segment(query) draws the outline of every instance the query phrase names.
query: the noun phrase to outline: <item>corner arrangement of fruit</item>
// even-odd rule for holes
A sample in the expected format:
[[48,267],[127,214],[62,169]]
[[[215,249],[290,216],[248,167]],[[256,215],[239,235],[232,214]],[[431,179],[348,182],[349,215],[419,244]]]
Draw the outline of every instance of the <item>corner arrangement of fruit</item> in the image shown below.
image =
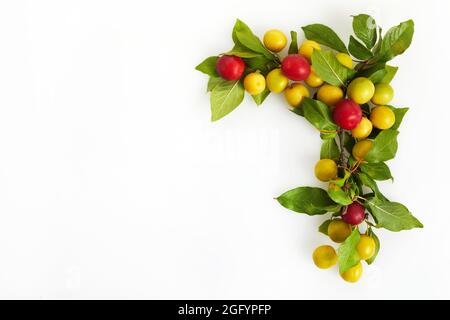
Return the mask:
[[376,181],[394,179],[386,162],[394,158],[398,147],[397,138],[401,122],[408,108],[399,108],[389,105],[395,93],[390,83],[399,68],[386,64],[410,46],[414,31],[414,24],[412,20],[405,21],[390,29],[384,34],[373,18],[366,14],[353,15],[353,28],[355,36],[350,35],[348,47],[332,29],[322,24],[313,24],[302,27],[306,39],[299,46],[295,30],[290,32],[291,39],[287,56],[280,56],[288,41],[284,33],[278,30],[268,30],[261,41],[244,22],[237,20],[232,33],[234,47],[227,53],[207,58],[195,68],[209,76],[207,90],[211,93],[210,102],[213,121],[219,120],[235,109],[243,100],[245,91],[250,94],[257,105],[261,105],[270,93],[283,93],[290,110],[306,120],[318,130],[321,139],[320,160],[316,163],[314,173],[318,180],[329,183],[327,189],[312,187],[299,187],[284,193],[276,199],[281,205],[293,211],[310,215],[329,215],[317,230],[341,245],[336,249],[329,245],[322,245],[314,250],[312,257],[316,266],[323,269],[338,265],[340,277],[349,282],[357,282],[363,273],[362,261],[372,265],[380,249],[380,242],[373,229],[382,228],[395,232],[424,227],[402,203],[391,201],[380,192]]

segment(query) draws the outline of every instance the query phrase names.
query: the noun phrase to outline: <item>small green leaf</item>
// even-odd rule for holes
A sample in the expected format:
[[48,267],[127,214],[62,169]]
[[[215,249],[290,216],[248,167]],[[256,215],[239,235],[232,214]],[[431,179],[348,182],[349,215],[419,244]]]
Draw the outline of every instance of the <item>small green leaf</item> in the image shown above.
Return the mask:
[[316,41],[317,42],[330,48],[343,53],[348,53],[345,45],[336,33],[330,28],[322,24],[313,24],[302,27],[302,28],[307,39]]
[[263,92],[257,95],[252,95],[252,97],[255,102],[258,106],[261,105],[270,93],[270,92],[266,87]]
[[334,184],[340,187],[343,187],[348,179],[350,178],[351,174],[349,170],[345,170],[344,177],[340,178],[338,178],[328,181],[331,183],[329,184]]
[[303,110],[305,118],[313,125],[319,130],[324,131],[336,131],[338,128],[336,124],[332,121],[330,109],[327,105],[322,102],[308,98],[304,98],[301,107]]
[[332,184],[330,184],[328,190],[328,194],[333,201],[337,203],[345,206],[346,205],[350,205],[353,201],[346,192],[342,190],[339,186]]
[[347,68],[340,63],[336,58],[334,53],[330,51],[314,50],[312,56],[312,65],[316,74],[322,79],[332,85],[339,86],[346,86],[347,82],[354,76],[356,72],[352,69]]
[[320,153],[320,158],[323,159],[331,159],[335,161],[339,160],[340,153],[339,148],[337,144],[335,139],[325,139],[327,140],[323,140]]
[[339,270],[340,274],[344,273],[352,267],[356,265],[360,262],[360,258],[356,249],[356,247],[360,239],[360,234],[358,228],[355,228],[352,232],[350,236],[341,244],[338,250],[338,258]]
[[412,20],[408,20],[399,24],[399,25],[392,28],[386,33],[381,44],[381,48],[379,53],[377,57],[377,61],[386,62],[392,59],[396,56],[402,54],[411,44],[414,32],[414,23]]
[[409,109],[410,108],[396,108],[392,106],[387,106],[392,109],[395,115],[395,122],[394,124],[391,128],[391,130],[398,130],[405,115]]
[[297,43],[298,36],[296,31],[292,31],[290,32],[291,38],[291,43],[288,50],[288,54],[298,54],[299,49],[298,48],[298,41]]
[[360,168],[362,172],[366,174],[370,177],[375,180],[382,181],[386,180],[393,179],[389,167],[383,162],[379,162],[377,163],[364,163],[360,165]]
[[383,83],[389,84],[392,80],[397,72],[398,68],[399,67],[396,67],[387,65],[385,66],[386,74],[380,82]]
[[418,219],[413,216],[405,206],[399,203],[395,202],[382,201],[375,198],[371,198],[366,201],[366,204],[371,213],[377,221],[377,227],[386,229],[392,231],[396,232],[404,230],[409,230],[413,228],[423,228],[423,226]]
[[374,139],[372,147],[365,157],[366,162],[381,162],[389,160],[394,158],[397,151],[398,145],[397,140],[397,136],[399,132],[397,130],[387,129],[389,130],[384,130],[380,132],[376,138]]
[[367,174],[363,173],[359,173],[357,176],[361,183],[365,186],[371,189],[374,193],[376,198],[385,201],[387,201],[387,199],[380,191],[376,182],[370,177]]
[[242,20],[237,19],[233,31],[232,37],[236,45],[239,45],[240,47],[244,47],[256,53],[258,53],[266,57],[267,59],[272,60],[274,59],[274,55],[268,50],[264,46],[259,38],[255,35],[253,33],[249,27]]
[[219,76],[216,70],[216,63],[218,59],[218,57],[216,56],[212,56],[205,59],[205,60],[198,65],[197,65],[195,69],[212,77],[217,77]]
[[237,56],[243,58],[250,58],[259,57],[263,56],[259,53],[252,51],[245,47],[239,44],[238,44],[234,46],[232,50],[226,53],[226,55],[232,55]]
[[211,120],[214,121],[218,120],[225,116],[234,110],[243,100],[245,91],[241,81],[225,81],[217,84],[212,91],[210,100],[211,104],[211,111],[212,115]]
[[383,63],[378,63],[376,64],[375,64],[369,68],[358,73],[358,76],[369,78],[374,84],[376,84],[382,81],[382,79],[386,76],[387,72],[385,69],[385,64]]
[[208,81],[207,90],[209,92],[213,90],[219,83],[225,82],[227,81],[220,77],[210,77]]
[[351,55],[358,59],[363,60],[367,60],[373,57],[373,53],[351,35],[350,38],[348,48]]
[[340,206],[333,202],[331,198],[328,195],[326,191],[320,188],[306,187],[299,187],[284,193],[280,196],[277,199],[280,204],[286,208],[299,213],[304,213],[308,215],[320,215],[324,214],[328,212],[335,212],[339,210]]
[[318,231],[320,232],[327,236],[328,236],[328,227],[332,220],[330,219],[325,221],[319,226]]
[[375,252],[373,256],[369,259],[366,260],[367,264],[372,264],[376,258],[379,252],[380,248],[380,242],[378,238],[374,232],[373,232],[372,228],[369,228],[369,232],[368,235],[373,238],[373,239],[375,243]]
[[375,44],[377,40],[377,26],[375,20],[370,16],[366,14],[360,14],[353,17],[353,29],[356,35],[365,45],[370,50]]
[[262,56],[256,56],[258,57],[250,58],[243,58],[247,67],[251,68],[253,71],[257,71],[257,70],[261,71],[262,74],[265,75],[270,71],[275,68],[279,66],[278,65],[275,61],[267,59],[266,57]]

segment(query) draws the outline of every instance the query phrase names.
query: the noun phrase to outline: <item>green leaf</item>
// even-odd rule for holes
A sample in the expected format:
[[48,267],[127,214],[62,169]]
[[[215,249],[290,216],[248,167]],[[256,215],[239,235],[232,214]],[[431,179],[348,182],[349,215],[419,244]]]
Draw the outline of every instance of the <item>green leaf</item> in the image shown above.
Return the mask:
[[346,192],[342,190],[339,186],[332,184],[330,184],[328,190],[328,194],[333,201],[337,203],[345,206],[346,205],[350,205],[353,201]]
[[345,170],[345,172],[344,177],[340,178],[337,178],[329,181],[330,184],[334,184],[340,187],[343,187],[348,179],[349,179],[351,174],[349,170]]
[[337,144],[335,139],[325,139],[327,140],[323,140],[321,147],[320,156],[321,159],[331,159],[337,161],[339,160],[340,153],[339,148]]
[[290,32],[291,38],[291,43],[288,50],[288,54],[298,54],[299,49],[298,48],[298,41],[297,43],[298,36],[296,31],[292,31]]
[[378,238],[374,232],[373,232],[372,228],[369,228],[369,232],[368,235],[373,238],[373,239],[375,242],[375,252],[373,256],[369,259],[366,260],[367,264],[372,264],[376,258],[379,252],[380,248],[380,242]]
[[330,48],[343,53],[348,53],[345,45],[336,33],[330,28],[322,24],[313,24],[302,27],[302,28],[307,39],[316,41],[317,42]]
[[357,252],[356,247],[360,239],[360,234],[358,228],[355,228],[352,232],[350,236],[341,244],[338,250],[338,258],[339,270],[340,274],[344,273],[352,267],[356,265],[360,262],[360,258]]
[[314,50],[312,56],[312,65],[316,74],[322,79],[332,85],[339,86],[346,86],[346,84],[355,74],[355,70],[344,67],[337,59],[334,53],[330,51]]
[[352,152],[353,146],[354,146],[356,142],[355,138],[353,138],[349,132],[344,132],[344,146],[346,150],[350,153]]
[[323,234],[328,236],[328,227],[332,220],[333,219],[330,219],[325,221],[319,226],[318,231],[322,233],[323,233]]
[[395,122],[393,126],[392,125],[391,130],[398,130],[400,126],[405,115],[409,109],[410,108],[396,108],[392,106],[387,106],[392,109],[395,115]]
[[207,90],[209,92],[213,90],[219,83],[225,82],[227,81],[220,77],[210,77],[208,81]]
[[363,60],[367,60],[373,57],[373,53],[351,35],[350,38],[348,48],[351,55],[358,59]]
[[264,75],[265,75],[270,71],[275,68],[278,67],[277,63],[274,61],[270,60],[263,56],[256,56],[258,57],[250,58],[246,58],[242,59],[245,61],[246,66],[250,68],[254,71],[259,70]]
[[270,92],[266,87],[263,92],[257,95],[252,95],[252,97],[255,102],[258,106],[261,105],[270,93]]
[[195,69],[201,72],[213,77],[217,77],[219,76],[216,70],[216,63],[218,59],[218,57],[216,56],[212,56],[205,59],[205,60],[198,65],[197,65]]
[[386,62],[392,59],[396,56],[402,54],[411,44],[414,32],[414,23],[412,20],[408,20],[399,24],[399,25],[392,28],[386,33],[381,44],[381,48],[379,53],[377,57],[377,61]]
[[375,198],[371,198],[366,201],[366,204],[371,213],[377,221],[377,227],[386,229],[392,231],[396,232],[404,230],[409,230],[413,228],[423,228],[423,226],[418,219],[413,216],[405,206],[399,203],[395,202],[381,201]]
[[266,57],[267,59],[272,60],[274,59],[274,56],[269,50],[265,48],[260,39],[255,35],[253,33],[249,27],[242,20],[237,19],[234,27],[232,36],[234,41],[236,45],[240,45],[240,47],[244,47],[256,53],[258,53]]
[[218,120],[225,116],[234,110],[243,100],[245,91],[241,81],[225,81],[217,84],[212,91],[210,100],[211,104],[211,109],[212,115],[211,120],[214,121]]
[[304,113],[304,117],[319,130],[323,131],[327,131],[328,134],[330,130],[331,131],[336,131],[338,128],[336,124],[332,121],[330,109],[327,105],[322,102],[304,97],[301,107]]
[[374,193],[376,198],[385,201],[387,201],[387,199],[380,191],[376,182],[370,177],[367,174],[363,173],[359,173],[357,176],[363,185],[371,189]]
[[394,158],[397,151],[398,145],[397,140],[397,136],[399,132],[397,130],[387,129],[389,130],[384,130],[379,133],[378,136],[374,139],[372,147],[365,157],[364,159],[368,162],[381,162],[389,160]]
[[370,50],[375,44],[377,40],[377,26],[375,20],[370,16],[366,14],[360,14],[353,17],[353,29],[355,34],[365,45]]
[[284,193],[280,196],[277,199],[280,204],[286,208],[299,213],[304,213],[308,215],[320,215],[324,214],[328,212],[335,212],[339,210],[340,206],[333,202],[331,198],[328,195],[326,191],[320,188],[306,187],[299,187]]
[[387,72],[385,69],[385,64],[383,63],[378,63],[376,64],[375,64],[369,68],[358,73],[358,76],[363,77],[369,78],[374,84],[380,83],[382,79],[386,76]]
[[299,108],[288,109],[292,112],[302,117],[304,117],[304,112],[302,107],[297,107]]
[[398,68],[399,67],[397,67],[386,65],[385,68],[386,74],[380,82],[383,83],[389,84],[392,80],[397,72]]
[[234,46],[232,50],[226,53],[226,55],[232,55],[237,56],[243,58],[250,58],[259,57],[263,56],[259,53],[252,51],[245,47],[239,44],[238,44]]
[[375,180],[382,181],[386,180],[393,179],[389,168],[384,162],[380,162],[378,163],[364,163],[360,165],[360,168],[362,172],[366,174],[370,177]]

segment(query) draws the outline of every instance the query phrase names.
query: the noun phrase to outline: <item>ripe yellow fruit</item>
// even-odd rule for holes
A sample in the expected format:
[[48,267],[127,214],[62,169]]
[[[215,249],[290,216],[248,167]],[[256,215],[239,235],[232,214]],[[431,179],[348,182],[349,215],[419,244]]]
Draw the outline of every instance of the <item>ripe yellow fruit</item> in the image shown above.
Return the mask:
[[394,91],[392,87],[388,84],[382,83],[380,83],[375,85],[375,91],[374,95],[371,100],[373,104],[380,105],[385,105],[387,104],[393,99],[394,95]]
[[341,276],[345,281],[353,283],[357,282],[360,278],[362,274],[363,270],[363,268],[361,262],[358,263],[358,264],[352,267],[345,272],[341,274]]
[[372,131],[373,127],[372,122],[368,119],[364,116],[358,126],[352,130],[351,131],[353,137],[357,139],[364,139],[368,137]]
[[352,153],[353,157],[357,160],[359,161],[363,161],[365,157],[372,147],[373,143],[371,140],[363,140],[358,142],[353,146]]
[[370,101],[373,96],[375,92],[375,87],[371,80],[367,78],[362,77],[358,77],[351,82],[348,87],[347,94],[352,100],[358,104],[364,104]]
[[319,87],[320,86],[325,82],[319,77],[317,75],[314,71],[312,67],[311,70],[310,74],[306,80],[305,81],[310,87],[315,88]]
[[319,88],[317,92],[317,99],[323,102],[329,106],[333,106],[337,104],[344,96],[344,94],[341,88],[336,86],[328,85],[330,84],[326,84]]
[[290,86],[284,91],[285,98],[289,105],[295,108],[300,106],[301,103],[304,97],[309,97],[310,95],[309,90],[303,85],[299,83],[295,83]]
[[375,241],[372,237],[365,235],[361,235],[358,243],[356,247],[356,249],[360,258],[360,259],[365,260],[370,259],[375,253],[376,245]]
[[244,79],[244,87],[247,92],[251,95],[257,95],[263,92],[266,86],[266,81],[264,76],[259,73],[255,72],[247,75]]
[[327,233],[331,240],[337,243],[341,243],[344,242],[347,237],[351,234],[352,230],[350,225],[345,222],[341,219],[336,219],[331,221],[328,227]]
[[264,34],[263,41],[266,48],[273,52],[279,52],[284,49],[287,43],[287,39],[285,35],[282,31],[274,29],[268,31]]
[[316,163],[314,172],[318,180],[325,182],[329,181],[333,179],[337,176],[337,167],[336,162],[330,159],[321,159]]
[[317,267],[321,269],[325,269],[329,268],[333,266],[337,263],[338,258],[334,248],[328,245],[324,245],[316,248],[313,253],[312,257],[314,262]]
[[353,67],[353,63],[352,59],[348,54],[342,53],[337,53],[336,56],[337,60],[344,66],[350,69],[354,68]]
[[269,72],[266,77],[266,81],[267,87],[271,92],[276,93],[281,93],[287,87],[289,80],[286,76],[284,76],[280,68],[276,68]]
[[391,128],[394,125],[395,121],[395,115],[393,111],[388,107],[384,106],[380,106],[373,108],[370,115],[370,119],[374,127],[383,130]]
[[311,59],[312,54],[314,50],[321,50],[320,44],[315,41],[311,40],[305,40],[301,45],[298,53],[303,56],[309,60]]

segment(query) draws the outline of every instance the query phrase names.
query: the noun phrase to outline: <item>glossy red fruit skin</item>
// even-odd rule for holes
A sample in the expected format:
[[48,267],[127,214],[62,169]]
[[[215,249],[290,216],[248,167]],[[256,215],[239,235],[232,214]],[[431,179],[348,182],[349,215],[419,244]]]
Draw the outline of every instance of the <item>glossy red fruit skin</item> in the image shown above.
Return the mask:
[[344,214],[342,215],[342,219],[347,223],[351,225],[357,225],[364,221],[365,217],[365,210],[364,206],[357,202],[353,202],[352,204],[348,205],[346,210]]
[[245,68],[245,64],[243,60],[239,57],[235,56],[226,56],[226,55],[219,58],[216,63],[216,70],[223,79],[231,81],[240,79],[242,76]]
[[283,59],[281,68],[284,75],[291,80],[296,81],[302,81],[307,79],[311,71],[311,67],[307,59],[302,56],[295,54],[291,54]]
[[337,103],[333,111],[333,118],[334,122],[342,128],[347,130],[351,130],[358,126],[362,119],[362,111],[360,106],[356,103],[350,99],[344,99]]

